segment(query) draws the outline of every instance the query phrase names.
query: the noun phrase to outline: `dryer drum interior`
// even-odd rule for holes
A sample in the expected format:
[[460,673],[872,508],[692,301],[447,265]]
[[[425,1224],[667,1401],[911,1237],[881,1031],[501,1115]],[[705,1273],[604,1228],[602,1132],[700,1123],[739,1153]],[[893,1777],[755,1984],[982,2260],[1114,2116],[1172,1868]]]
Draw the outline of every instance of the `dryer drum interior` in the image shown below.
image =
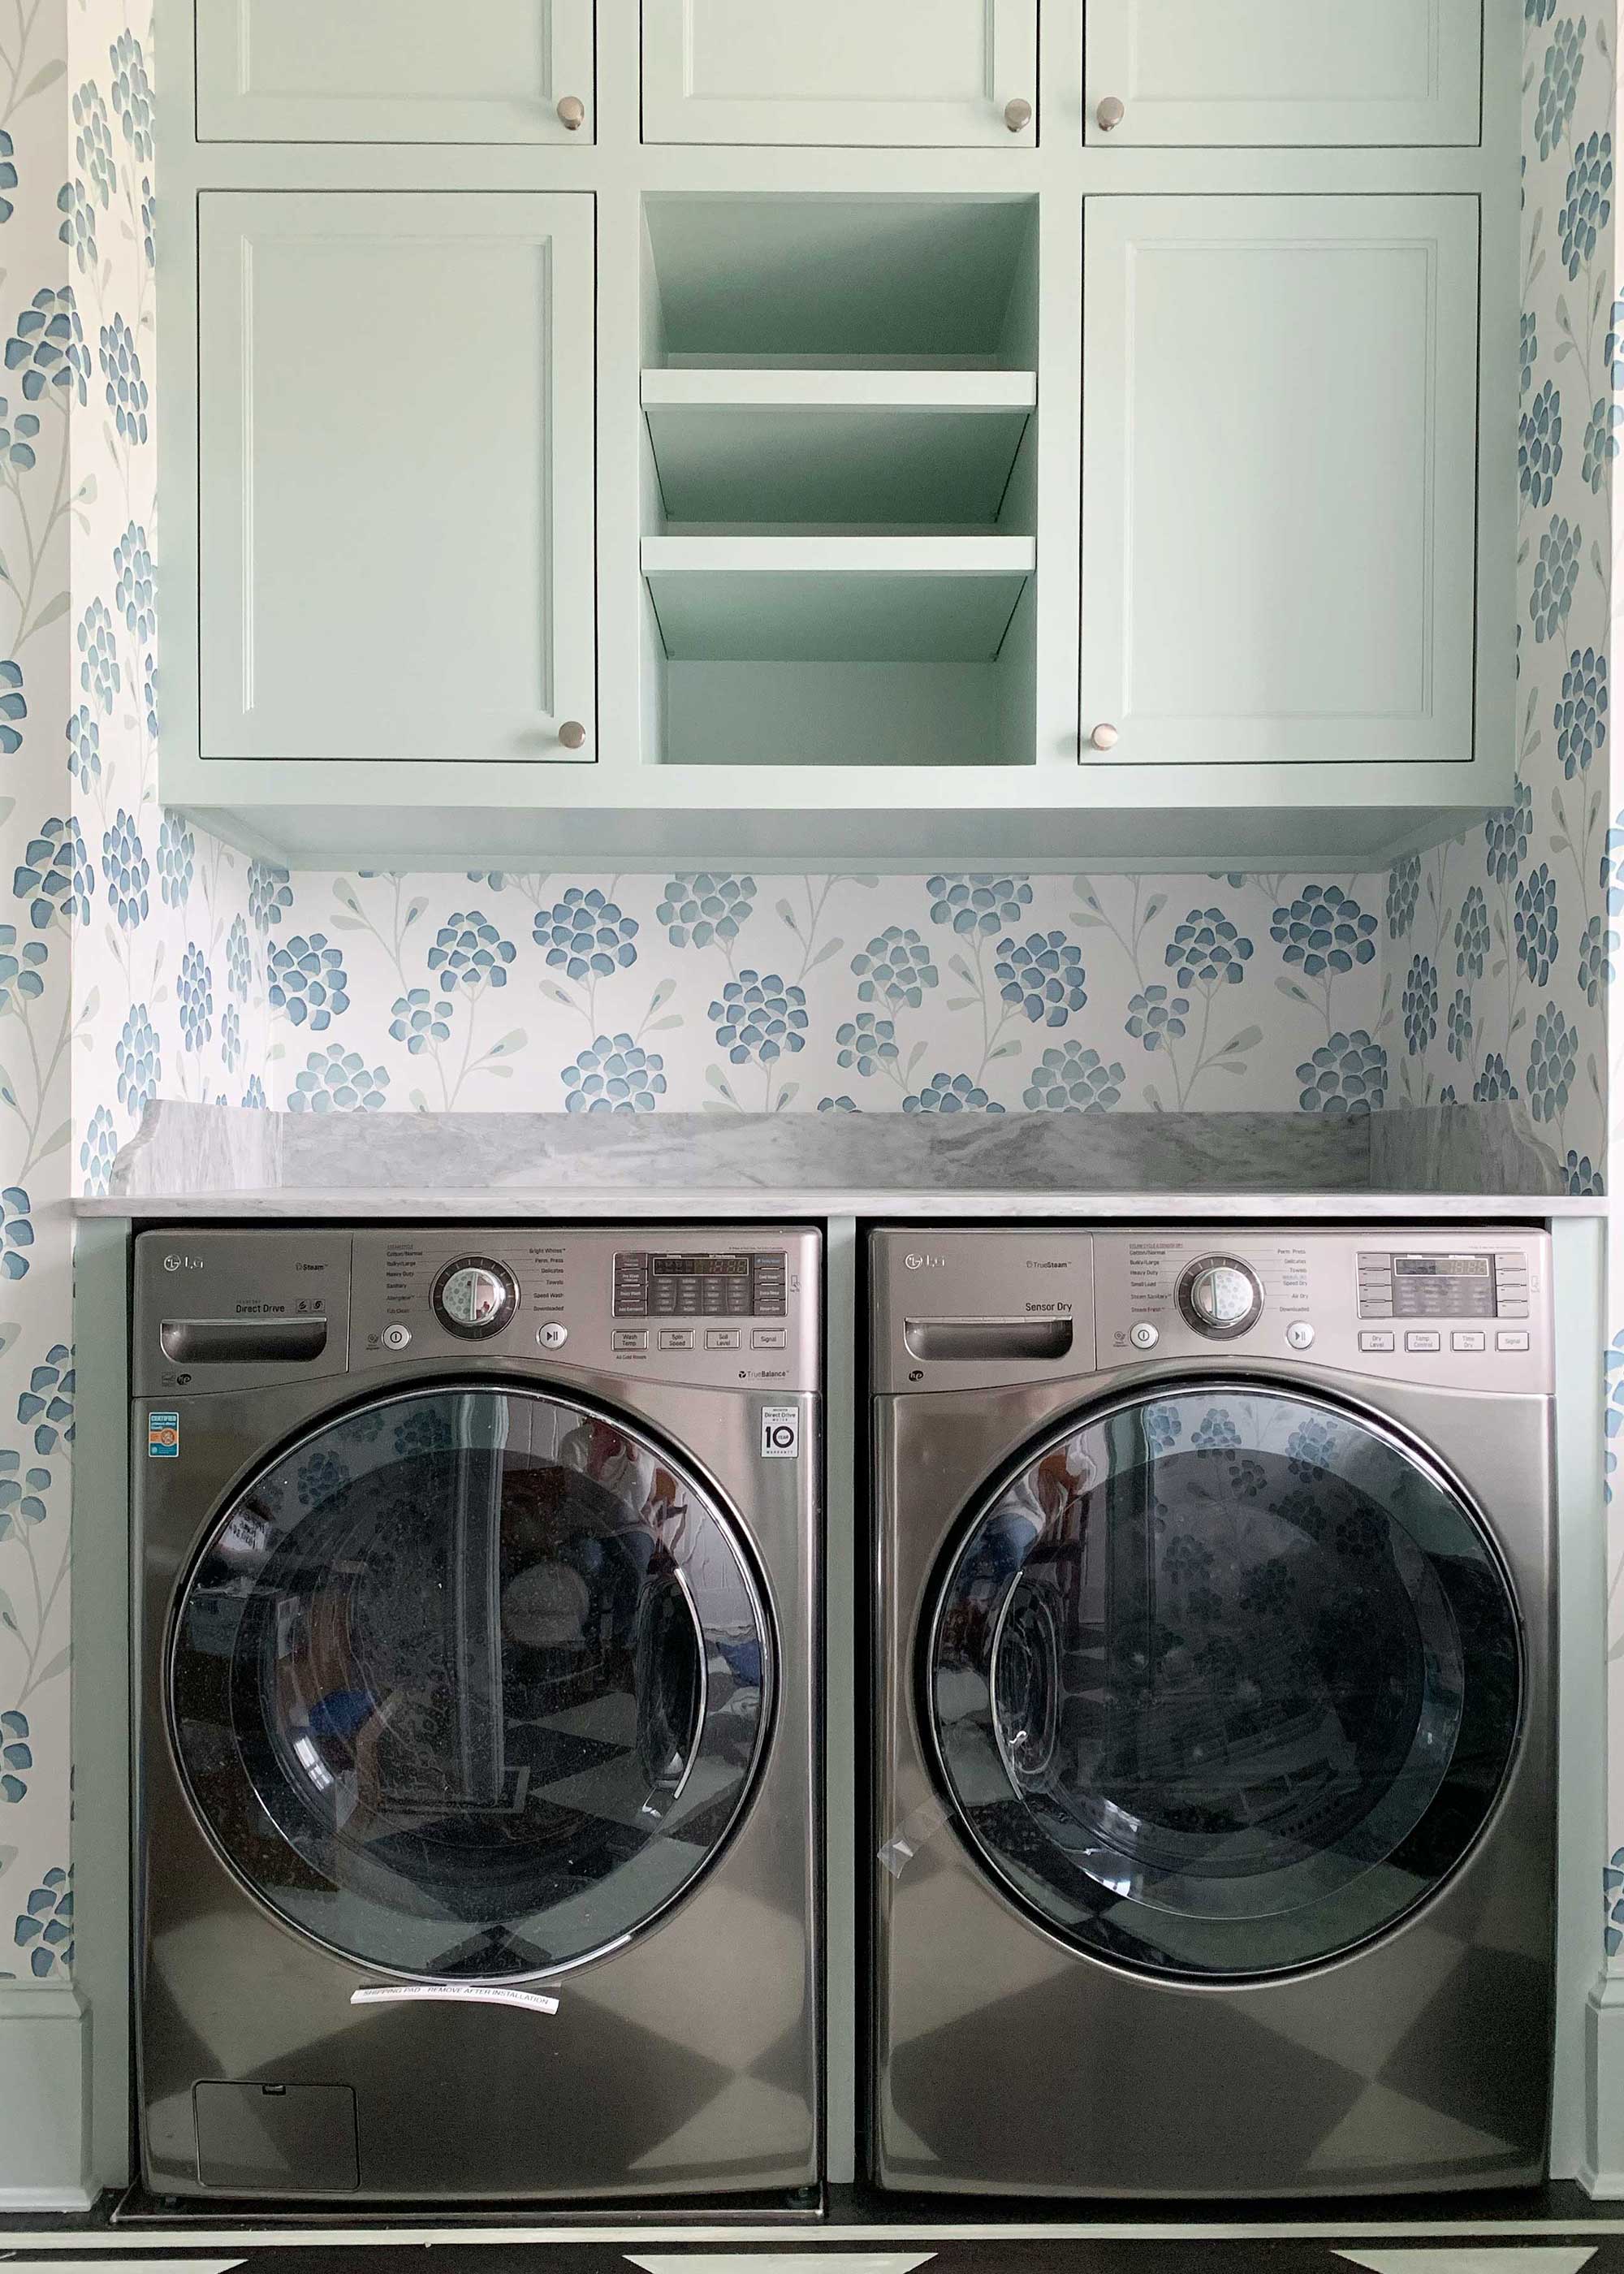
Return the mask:
[[169,1733],[193,1807],[232,1871],[283,1921],[364,1966],[426,1978],[512,1979],[558,1972],[611,1948],[665,1913],[720,1852],[746,1804],[771,1720],[774,1658],[764,1600],[733,1519],[696,1479],[625,1419],[551,1395],[484,1382],[379,1398],[337,1417],[280,1456],[238,1493],[206,1541],[177,1598],[169,1662]]
[[1379,1935],[1420,1904],[1459,1867],[1491,1817],[1515,1752],[1523,1709],[1523,1645],[1513,1586],[1483,1525],[1445,1472],[1397,1434],[1350,1407],[1258,1381],[1149,1387],[1076,1416],[1030,1449],[954,1536],[921,1630],[921,1709],[962,1835],[1008,1894],[1073,1948],[1123,1967],[1196,1982],[1267,1977],[1316,1965]]

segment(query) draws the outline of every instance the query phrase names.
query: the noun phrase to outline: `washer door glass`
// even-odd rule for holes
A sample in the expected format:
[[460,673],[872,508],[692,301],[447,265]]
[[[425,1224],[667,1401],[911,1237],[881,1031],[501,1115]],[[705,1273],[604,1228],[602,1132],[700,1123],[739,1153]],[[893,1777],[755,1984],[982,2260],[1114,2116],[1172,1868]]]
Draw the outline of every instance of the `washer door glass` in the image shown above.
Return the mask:
[[1481,1527],[1447,1477],[1396,1436],[1331,1404],[1252,1383],[1208,1384],[1142,1394],[1071,1420],[979,1511],[951,1555],[926,1630],[925,1690],[941,1766],[964,1833],[1005,1888],[1077,1948],[1129,1967],[1194,1978],[1256,1977],[1320,1962],[1385,1930],[1432,1891],[1473,1846],[1508,1772],[1521,1721],[1522,1635],[1509,1583]]
[[772,1661],[769,1619],[735,1525],[688,1472],[619,1419],[551,1396],[474,1384],[393,1397],[353,1411],[297,1443],[243,1490],[206,1543],[177,1602],[169,1662],[171,1735],[195,1805],[229,1864],[286,1922],[365,1965],[419,1977],[502,1979],[552,1973],[603,1952],[660,1916],[716,1856],[744,1806],[771,1717]]

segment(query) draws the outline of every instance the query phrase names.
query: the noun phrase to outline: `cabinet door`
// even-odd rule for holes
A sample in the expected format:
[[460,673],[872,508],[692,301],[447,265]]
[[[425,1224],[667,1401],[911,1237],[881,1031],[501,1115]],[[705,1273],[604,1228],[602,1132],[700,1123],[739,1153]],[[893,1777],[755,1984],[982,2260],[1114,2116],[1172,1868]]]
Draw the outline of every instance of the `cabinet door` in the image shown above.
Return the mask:
[[[588,142],[593,135],[593,0],[480,0],[473,6],[447,6],[442,0],[196,0],[198,135],[200,140],[518,143]],[[580,123],[571,129],[572,102],[581,105]]]
[[[1089,142],[1230,146],[1476,144],[1479,139],[1482,0],[1086,0],[1085,135]],[[1101,128],[1101,104],[1121,107],[1116,124]]]
[[1082,674],[1084,757],[1096,727],[1117,729],[1115,760],[1150,763],[1470,759],[1472,751],[1478,221],[1472,197],[1094,197],[1085,206]]
[[1036,138],[1037,0],[643,0],[643,139],[658,143],[1031,147]]
[[561,758],[560,722],[585,727],[580,757],[594,755],[593,207],[587,195],[224,193],[199,198],[199,339],[200,748],[205,757],[410,760]]

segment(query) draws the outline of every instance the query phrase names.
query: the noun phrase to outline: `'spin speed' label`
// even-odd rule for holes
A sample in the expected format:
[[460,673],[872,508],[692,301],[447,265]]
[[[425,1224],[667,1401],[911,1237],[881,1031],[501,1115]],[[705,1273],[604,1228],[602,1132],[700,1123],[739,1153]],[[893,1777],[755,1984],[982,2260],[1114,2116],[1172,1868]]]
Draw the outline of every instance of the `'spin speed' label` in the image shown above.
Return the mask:
[[180,1418],[177,1412],[149,1412],[147,1425],[147,1450],[148,1458],[177,1458],[180,1448]]
[[761,1456],[768,1459],[796,1459],[799,1456],[799,1412],[796,1407],[768,1407],[763,1409],[761,1416]]

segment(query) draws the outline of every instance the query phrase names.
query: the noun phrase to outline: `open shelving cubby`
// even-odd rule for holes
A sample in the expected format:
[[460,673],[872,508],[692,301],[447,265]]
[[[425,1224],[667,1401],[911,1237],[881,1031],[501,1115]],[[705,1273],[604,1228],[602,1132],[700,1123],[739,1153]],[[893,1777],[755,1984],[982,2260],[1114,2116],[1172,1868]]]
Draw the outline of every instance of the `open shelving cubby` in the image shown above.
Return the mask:
[[650,758],[671,765],[989,765],[1033,762],[1036,214],[1029,200],[987,197],[672,194],[645,205],[643,557]]

